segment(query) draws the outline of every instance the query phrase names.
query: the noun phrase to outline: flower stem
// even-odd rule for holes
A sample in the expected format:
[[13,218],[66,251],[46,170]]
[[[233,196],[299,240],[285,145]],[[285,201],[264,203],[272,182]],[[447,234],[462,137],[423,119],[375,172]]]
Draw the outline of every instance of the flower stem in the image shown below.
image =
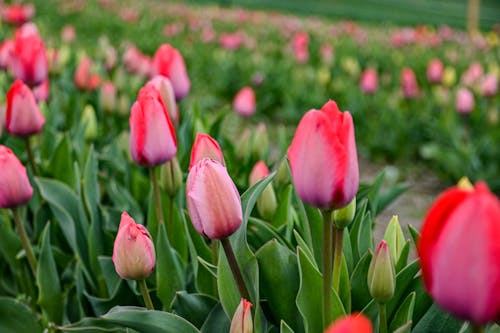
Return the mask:
[[24,225],[19,212],[19,208],[16,207],[12,209],[14,214],[14,220],[19,234],[21,239],[22,245],[24,250],[32,272],[36,278],[37,261],[34,255],[29,238],[24,227]]
[[154,199],[155,203],[156,213],[159,225],[163,225],[164,223],[163,210],[162,211],[161,198],[160,191],[158,181],[154,167],[150,167],[152,168],[149,168],[151,181],[152,182]]
[[387,333],[387,321],[386,304],[384,303],[379,303],[379,333]]
[[33,174],[34,176],[38,176],[39,175],[37,166],[36,165],[33,153],[31,147],[30,141],[30,137],[25,137],[25,143],[28,156],[29,163],[32,169]]
[[154,310],[154,307],[148,291],[147,285],[145,279],[142,279],[137,281],[139,285],[147,310]]
[[472,324],[472,332],[475,333],[481,333],[485,332],[484,327],[485,326],[481,325]]
[[340,229],[334,226],[333,226],[332,230],[333,246],[333,288],[338,294],[339,288],[341,271],[342,263],[342,256],[343,242],[344,228]]
[[323,255],[322,259],[323,281],[323,328],[326,329],[333,319],[332,316],[332,299],[331,295],[332,279],[333,252],[332,249],[332,229],[333,225],[330,219],[331,215],[331,211],[323,211]]
[[228,238],[225,238],[220,240],[230,267],[234,278],[236,282],[241,297],[247,300],[250,300],[250,296],[247,288],[243,279],[243,277],[230,242]]

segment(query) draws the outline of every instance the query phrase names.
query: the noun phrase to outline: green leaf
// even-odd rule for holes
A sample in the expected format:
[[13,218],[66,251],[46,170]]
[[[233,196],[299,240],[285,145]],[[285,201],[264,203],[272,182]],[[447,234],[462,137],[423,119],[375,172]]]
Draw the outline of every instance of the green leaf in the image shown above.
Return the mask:
[[73,169],[73,164],[74,158],[73,158],[69,141],[67,133],[59,143],[49,163],[50,167],[49,169],[53,177],[67,184],[69,187],[74,188],[75,175]]
[[288,185],[280,194],[278,198],[279,203],[277,209],[276,213],[271,221],[272,225],[277,228],[283,225],[286,225],[291,222],[291,209],[292,209],[291,205],[292,193],[293,189],[292,185]]
[[413,280],[410,286],[409,285],[409,290],[413,290],[416,294],[416,298],[415,303],[412,320],[414,324],[417,324],[421,318],[422,318],[433,303],[432,299],[424,288],[421,276],[416,276]]
[[[389,331],[391,332],[406,324],[408,322],[412,320],[414,306],[416,293],[412,291],[400,305],[396,313],[393,317],[389,326],[390,327]],[[412,326],[410,326],[407,332],[409,332]]]
[[372,255],[370,252],[366,252],[364,256],[360,259],[354,269],[350,279],[352,296],[352,311],[361,311],[371,300],[371,294],[370,296],[367,280],[368,272],[371,260],[372,260]]
[[282,244],[286,245],[287,247],[292,248],[292,246],[272,225],[265,221],[252,217],[250,217],[248,223],[248,232],[247,237],[251,243],[252,247],[257,249],[272,239],[276,239]]
[[241,199],[243,215],[243,222],[242,227],[238,230],[246,230],[246,225],[257,200],[268,184],[272,181],[276,174],[276,172],[273,172],[265,178],[261,180],[251,187],[241,195]]
[[395,267],[395,269],[396,273],[397,273],[407,266],[408,256],[409,258],[410,246],[410,242],[408,239],[402,249],[396,264]]
[[387,190],[378,195],[377,210],[377,214],[382,211],[402,194],[407,191],[410,187],[410,184],[404,183],[400,183],[393,186]]
[[457,319],[450,314],[446,313],[437,306],[434,303],[422,318],[416,325],[411,333],[443,332],[458,332],[463,322]]
[[359,241],[359,236],[362,232],[363,226],[362,224],[365,223],[365,219],[367,215],[368,200],[364,199],[358,204],[358,208],[354,220],[349,227],[349,233],[353,257],[355,263],[364,255],[363,247],[360,248]]
[[420,236],[420,234],[417,229],[415,229],[412,225],[408,224],[408,229],[411,237],[415,246],[418,244],[418,240]]
[[48,223],[42,234],[41,241],[40,252],[36,275],[37,284],[39,289],[38,303],[41,307],[44,314],[49,321],[58,324],[62,322],[63,306],[63,300],[59,278],[56,265],[51,248],[50,237],[50,223]]
[[201,329],[201,333],[229,332],[231,322],[225,311],[223,309],[219,302],[212,310],[209,314],[204,323]]
[[42,329],[38,322],[36,315],[32,313],[28,306],[12,298],[4,297],[0,297],[0,332],[5,333],[17,333],[24,332],[35,333],[42,332]]
[[107,291],[109,295],[113,295],[116,291],[117,287],[118,287],[121,280],[115,269],[114,264],[111,257],[107,256],[99,256],[98,259],[103,278],[105,282],[107,287]]
[[345,257],[342,254],[341,272],[339,284],[339,290],[338,295],[347,313],[350,313],[351,307],[351,290],[349,278],[349,274]]
[[280,333],[295,333],[287,324],[286,322],[282,320],[280,323]]
[[402,270],[396,275],[396,288],[394,296],[391,300],[387,305],[387,310],[388,318],[392,317],[399,307],[400,301],[409,293],[408,288],[412,282],[414,277],[420,269],[419,260],[415,260]]
[[212,310],[218,303],[215,299],[206,295],[198,294],[189,294],[185,291],[177,292],[172,307],[176,314],[177,314],[184,318],[197,327],[201,328],[207,318],[209,314]]

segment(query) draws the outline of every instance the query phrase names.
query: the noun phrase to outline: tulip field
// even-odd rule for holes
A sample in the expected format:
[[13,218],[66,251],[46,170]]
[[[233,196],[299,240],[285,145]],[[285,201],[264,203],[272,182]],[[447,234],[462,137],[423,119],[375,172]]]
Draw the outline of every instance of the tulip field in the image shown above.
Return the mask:
[[[500,175],[500,93],[500,21],[490,12],[474,34],[443,24],[402,26],[294,15],[277,12],[193,2],[96,0],[90,1],[37,0],[31,3],[0,3],[0,333],[78,332],[201,333],[307,333],[500,332]],[[433,180],[432,203],[419,212],[415,226],[396,215],[387,217],[387,207],[405,212],[416,209],[397,201],[411,186],[407,180],[423,177]],[[495,3],[486,1],[486,8],[497,8]]]

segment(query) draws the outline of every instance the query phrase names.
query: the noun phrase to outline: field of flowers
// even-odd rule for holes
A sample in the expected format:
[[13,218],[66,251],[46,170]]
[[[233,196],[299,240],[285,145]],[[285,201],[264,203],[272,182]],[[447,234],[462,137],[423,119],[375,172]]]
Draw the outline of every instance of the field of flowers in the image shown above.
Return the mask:
[[[0,5],[0,332],[299,332],[499,332],[500,305],[500,248],[496,241],[500,235],[500,130],[499,123],[500,33],[497,26],[473,36],[446,26],[384,27],[347,21],[329,21],[270,12],[148,1],[140,3],[100,0],[96,1],[39,1],[23,5]],[[374,237],[375,218],[409,187],[380,174],[367,183],[360,183],[358,160],[394,165],[408,173],[418,169],[434,174],[449,187],[429,209],[422,227],[400,226],[397,215],[384,223],[382,237]]]

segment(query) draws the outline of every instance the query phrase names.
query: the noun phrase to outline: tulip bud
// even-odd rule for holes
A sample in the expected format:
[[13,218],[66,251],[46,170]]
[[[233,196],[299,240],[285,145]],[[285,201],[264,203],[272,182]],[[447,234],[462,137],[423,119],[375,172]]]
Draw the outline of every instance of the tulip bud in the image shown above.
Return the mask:
[[187,96],[190,89],[190,80],[187,73],[184,59],[179,51],[168,44],[162,44],[157,50],[153,58],[150,69],[150,75],[152,78],[158,75],[166,76],[171,82],[177,101]]
[[290,177],[290,170],[288,165],[288,161],[286,157],[283,157],[278,166],[276,177],[275,179],[279,187],[284,186],[289,185],[291,180]]
[[475,102],[474,101],[474,96],[471,91],[466,88],[460,88],[457,92],[456,98],[455,101],[455,107],[458,113],[465,114],[471,113],[473,111]]
[[40,111],[33,94],[29,87],[25,85],[22,81],[18,79],[13,84],[7,93],[7,103],[5,124],[7,132],[17,136],[29,136],[41,132],[46,121]]
[[[269,183],[263,191],[257,200],[257,209],[259,213],[265,220],[269,220],[273,217],[275,212],[277,208],[277,202],[275,193],[273,188],[272,183]],[[263,161],[258,161],[254,166],[249,176],[249,185],[252,186],[260,180],[268,176],[269,175],[269,171],[267,167]]]
[[188,210],[194,228],[202,235],[211,239],[223,239],[234,233],[242,225],[242,213],[241,200],[238,192],[225,167],[215,160],[208,158],[203,158],[194,165],[189,172],[186,184],[186,195]]
[[92,67],[93,65],[91,60],[85,55],[80,61],[74,75],[74,82],[76,87],[82,90],[93,90],[97,88],[100,83],[100,77],[92,72]]
[[125,211],[121,217],[119,228],[114,244],[112,259],[117,273],[122,279],[141,280],[149,276],[152,272],[155,266],[155,250],[151,236],[144,226],[136,223]]
[[251,138],[252,134],[249,128],[246,128],[240,136],[238,140],[236,146],[239,148],[236,150],[236,154],[238,158],[246,161],[250,158],[251,150]]
[[35,98],[37,102],[45,102],[47,101],[49,96],[50,88],[49,80],[47,79],[40,84],[34,87],[32,91]]
[[84,108],[81,118],[81,122],[84,127],[85,125],[85,131],[84,135],[86,140],[93,140],[97,137],[98,133],[98,129],[97,120],[94,108],[90,105],[86,105]]
[[417,97],[419,93],[419,89],[417,80],[414,71],[410,68],[404,68],[401,73],[400,79],[401,87],[403,94],[404,98],[413,98]]
[[166,192],[172,197],[177,193],[180,188],[182,184],[182,172],[177,158],[174,155],[174,158],[163,165],[161,169],[161,174],[162,180],[161,182]]
[[427,74],[427,78],[430,83],[441,83],[443,79],[444,70],[444,66],[440,59],[433,59],[429,61],[426,74]]
[[173,88],[171,83],[169,79],[163,76],[159,75],[151,79],[147,84],[152,84],[159,92],[162,97],[163,102],[165,107],[171,118],[174,124],[178,124],[179,118],[178,108],[176,102]]
[[373,333],[373,328],[372,324],[369,319],[360,313],[361,314],[352,314],[338,319],[323,333]]
[[255,159],[264,159],[268,155],[269,145],[269,138],[266,126],[263,122],[259,123],[252,136],[252,154]]
[[23,204],[30,200],[33,194],[33,190],[30,184],[26,170],[26,169],[10,149],[0,144],[0,170],[2,170],[0,174],[0,208],[12,208]]
[[246,86],[239,91],[234,98],[233,103],[233,108],[239,115],[247,117],[253,115],[256,111],[256,101],[255,94],[252,88],[248,86]]
[[225,166],[224,156],[220,147],[217,141],[207,134],[201,133],[197,133],[192,149],[191,153],[189,169],[199,161],[205,158],[210,158],[215,160]]
[[487,74],[484,78],[482,82],[481,91],[484,97],[493,97],[497,94],[498,90],[498,79],[496,75],[494,74]]
[[376,91],[378,87],[378,82],[377,73],[374,69],[370,68],[368,68],[362,73],[360,81],[360,88],[363,93],[368,94],[374,94]]
[[242,298],[233,316],[231,323],[230,329],[230,333],[253,333],[253,326],[252,315],[250,310],[252,306],[252,303]]
[[342,229],[346,227],[351,223],[354,218],[356,211],[356,197],[354,197],[349,204],[339,209],[334,210],[333,213],[333,218],[334,216],[333,222],[336,228],[341,229]]
[[103,111],[111,113],[111,112],[115,111],[117,102],[116,93],[116,89],[113,83],[109,81],[105,81],[102,85],[100,89],[100,106]]
[[445,86],[450,87],[454,85],[456,81],[456,72],[454,68],[452,67],[446,67],[443,74],[443,82]]
[[384,304],[390,300],[394,296],[396,282],[395,277],[395,267],[386,241],[382,240],[377,247],[377,248],[371,262],[368,273],[368,284],[369,292],[376,302]]
[[394,215],[387,226],[384,235],[384,239],[387,243],[390,251],[393,262],[396,264],[403,249],[406,241],[400,224],[397,215]]

